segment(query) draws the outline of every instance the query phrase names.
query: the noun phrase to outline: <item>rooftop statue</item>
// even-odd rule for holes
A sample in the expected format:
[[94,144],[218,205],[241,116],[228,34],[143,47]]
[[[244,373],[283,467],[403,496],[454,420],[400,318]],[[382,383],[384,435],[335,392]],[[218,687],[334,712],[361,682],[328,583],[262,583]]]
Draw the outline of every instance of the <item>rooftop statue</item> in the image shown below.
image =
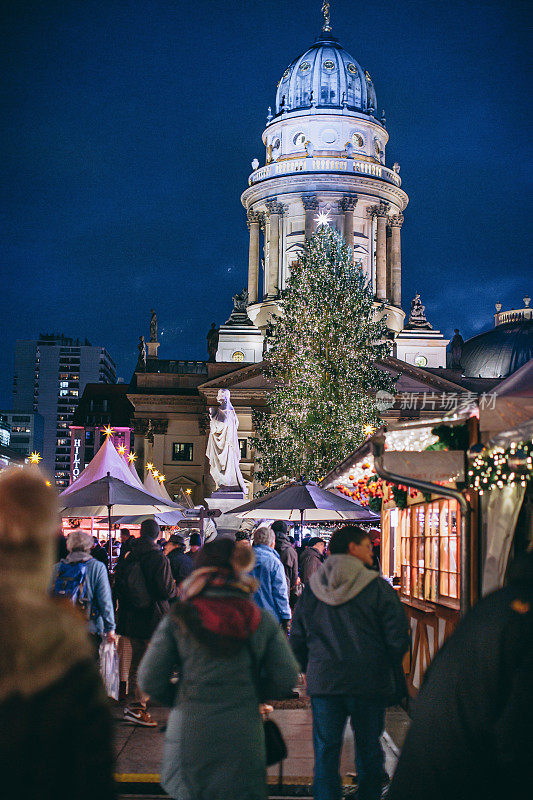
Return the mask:
[[216,355],[218,347],[219,339],[219,330],[214,322],[213,322],[207,334],[207,339],[208,361],[211,362],[216,362]]
[[450,349],[451,353],[451,369],[459,370],[462,369],[461,361],[464,344],[464,340],[460,334],[458,329],[454,329],[454,336],[451,341]]
[[210,429],[206,453],[210,463],[210,473],[218,489],[225,491],[241,491],[246,493],[246,486],[239,466],[240,456],[240,450],[238,436],[238,419],[230,399],[230,390],[220,389],[217,395],[218,407],[209,408],[210,420]]
[[146,370],[146,346],[144,336],[140,336],[138,346],[138,360],[136,369],[144,371]]
[[411,308],[409,316],[409,321],[406,327],[408,329],[432,329],[432,325],[428,321],[425,314],[425,307],[422,303],[419,293],[417,293],[411,303]]
[[157,342],[157,315],[154,309],[151,309],[150,330],[150,342]]

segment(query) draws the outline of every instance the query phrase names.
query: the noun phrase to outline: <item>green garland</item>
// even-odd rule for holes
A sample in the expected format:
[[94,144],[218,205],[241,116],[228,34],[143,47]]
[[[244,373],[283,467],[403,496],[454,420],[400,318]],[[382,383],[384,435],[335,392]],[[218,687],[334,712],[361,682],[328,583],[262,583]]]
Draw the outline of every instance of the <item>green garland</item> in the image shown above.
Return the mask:
[[533,473],[533,441],[517,443],[512,443],[508,448],[498,447],[490,451],[484,452],[475,457],[468,472],[469,485],[481,495],[486,491],[496,488],[513,485],[519,485],[525,488]]

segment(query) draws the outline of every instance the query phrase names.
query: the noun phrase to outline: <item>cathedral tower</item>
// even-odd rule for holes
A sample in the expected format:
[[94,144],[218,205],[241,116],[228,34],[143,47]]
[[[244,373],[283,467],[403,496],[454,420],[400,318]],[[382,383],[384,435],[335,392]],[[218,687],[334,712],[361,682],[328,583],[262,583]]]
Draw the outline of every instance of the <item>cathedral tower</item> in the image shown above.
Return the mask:
[[327,214],[330,221],[346,239],[371,282],[377,303],[384,303],[389,328],[396,333],[402,329],[404,316],[401,306],[401,257],[400,232],[408,197],[402,189],[398,164],[391,169],[385,165],[385,150],[388,139],[384,118],[378,121],[376,93],[370,76],[340,44],[332,32],[329,17],[329,3],[323,3],[323,29],[314,44],[287,67],[278,84],[274,115],[270,110],[262,137],[266,152],[264,167],[255,159],[248,186],[241,198],[247,213],[249,233],[248,315],[256,326],[263,330],[276,307],[277,300],[305,238],[310,236],[316,226],[318,214]]

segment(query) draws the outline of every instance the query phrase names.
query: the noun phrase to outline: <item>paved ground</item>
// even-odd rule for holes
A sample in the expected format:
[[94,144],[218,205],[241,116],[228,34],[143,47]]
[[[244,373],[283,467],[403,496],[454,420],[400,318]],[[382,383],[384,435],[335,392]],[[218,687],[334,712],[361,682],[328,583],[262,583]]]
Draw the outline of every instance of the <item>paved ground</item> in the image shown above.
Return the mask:
[[[158,797],[157,789],[164,734],[159,727],[154,729],[140,728],[124,722],[122,708],[117,705],[113,711],[116,719],[117,777],[124,790],[122,797],[134,798],[141,795],[146,799],[148,790],[153,793],[147,796]],[[281,729],[288,746],[289,755],[284,764],[283,785],[295,787],[290,794],[282,793],[283,797],[309,797],[309,792],[303,789],[312,783],[313,765],[312,731],[311,711],[307,709],[276,709],[272,716]],[[386,759],[386,768],[389,775],[393,774],[398,754],[406,735],[409,722],[406,713],[400,708],[388,709],[383,743]],[[341,764],[341,772],[345,786],[353,785],[354,768],[354,745],[350,730],[347,726]],[[166,709],[156,707],[149,709],[154,718],[163,724],[169,714]],[[269,782],[274,788],[278,779],[278,765],[268,769]],[[278,796],[273,787],[271,797]]]

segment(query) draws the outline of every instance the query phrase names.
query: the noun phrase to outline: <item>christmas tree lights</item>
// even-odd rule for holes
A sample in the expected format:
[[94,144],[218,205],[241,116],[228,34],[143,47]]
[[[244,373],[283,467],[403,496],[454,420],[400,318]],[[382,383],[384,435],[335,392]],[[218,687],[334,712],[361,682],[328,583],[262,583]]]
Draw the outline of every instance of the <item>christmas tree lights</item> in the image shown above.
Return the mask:
[[370,430],[380,426],[380,417],[373,398],[378,390],[394,393],[394,381],[390,374],[376,366],[376,362],[390,353],[385,321],[376,319],[372,293],[360,265],[353,263],[352,253],[340,235],[326,224],[321,224],[305,246],[299,260],[295,263],[280,302],[281,312],[268,327],[265,372],[275,388],[267,396],[267,411],[254,413],[256,435],[252,442],[257,451],[258,467],[257,478],[264,484],[301,475],[317,480],[359,446]]
[[483,452],[475,457],[468,472],[469,485],[481,495],[486,491],[496,488],[513,485],[526,486],[533,472],[533,441],[528,441],[519,443],[512,442],[509,448],[497,447],[487,452]]

